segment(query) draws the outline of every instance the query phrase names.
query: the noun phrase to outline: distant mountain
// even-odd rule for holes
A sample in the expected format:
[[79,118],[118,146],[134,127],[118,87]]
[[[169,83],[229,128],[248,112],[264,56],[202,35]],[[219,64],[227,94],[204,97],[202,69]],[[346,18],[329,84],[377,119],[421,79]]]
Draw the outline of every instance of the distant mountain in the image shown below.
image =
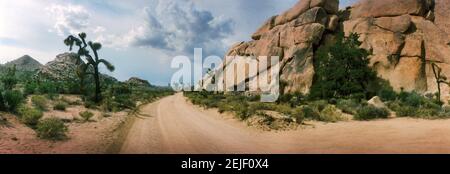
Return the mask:
[[141,79],[136,77],[131,77],[130,79],[124,82],[124,83],[134,86],[147,87],[151,87],[152,85],[146,80]]
[[21,57],[12,61],[8,62],[2,66],[3,69],[9,67],[13,67],[15,64],[18,71],[31,71],[29,72],[35,71],[41,68],[43,65],[39,62],[33,58],[28,55],[25,55]]

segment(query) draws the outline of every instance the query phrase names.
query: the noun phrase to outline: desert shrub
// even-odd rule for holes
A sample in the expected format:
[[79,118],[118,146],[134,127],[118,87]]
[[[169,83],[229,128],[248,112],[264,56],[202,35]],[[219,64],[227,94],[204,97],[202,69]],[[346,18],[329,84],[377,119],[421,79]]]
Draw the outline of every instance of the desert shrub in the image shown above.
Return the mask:
[[256,110],[269,110],[274,111],[276,109],[274,104],[272,103],[265,103],[261,102],[257,102],[255,103],[251,103],[250,106],[251,107]]
[[441,103],[440,105],[440,101],[437,101],[433,99],[428,99],[424,101],[423,106],[425,108],[437,110],[441,110],[442,108]]
[[84,121],[89,121],[94,115],[92,112],[88,111],[84,111],[79,113],[80,117],[84,119]]
[[305,105],[304,106],[300,106],[304,114],[304,117],[307,119],[319,120],[320,118],[320,112],[316,110],[309,106]]
[[23,105],[18,108],[18,113],[20,117],[21,122],[31,127],[33,127],[37,125],[39,121],[43,116],[43,112],[37,109],[27,107]]
[[305,102],[307,97],[304,95],[300,93],[296,92],[297,93],[292,93],[284,94],[279,97],[278,103],[286,103],[290,105],[292,107],[294,107],[304,103]]
[[48,109],[47,102],[48,104],[48,100],[45,97],[38,95],[34,96],[32,96],[31,100],[33,104],[33,106],[40,110],[45,111]]
[[330,122],[336,122],[341,121],[345,118],[343,118],[342,115],[335,106],[331,105],[328,105],[320,112],[319,121]]
[[228,103],[224,102],[220,102],[218,105],[218,112],[222,113],[232,111],[232,108]]
[[397,96],[397,94],[394,90],[385,88],[386,89],[382,89],[378,92],[377,96],[378,95],[382,101],[392,101],[396,100]]
[[295,118],[295,119],[298,124],[302,124],[305,119],[305,114],[302,107],[299,107],[295,108],[292,112],[292,117]]
[[88,100],[87,99],[84,103],[84,107],[90,109],[96,109],[97,106],[95,102]]
[[114,101],[117,105],[119,108],[126,109],[135,108],[136,106],[136,102],[128,95],[124,94],[122,95],[117,95],[114,97]]
[[38,86],[37,83],[33,82],[29,82],[25,84],[24,89],[24,94],[27,95],[35,94],[37,91]]
[[407,93],[408,92],[403,92],[400,94],[400,98],[403,103],[409,106],[416,107],[420,107],[425,102],[425,98],[423,97],[419,94],[415,92]]
[[46,97],[51,100],[56,100],[59,96],[59,94],[55,93],[48,93],[47,92]]
[[74,100],[76,101],[72,101],[68,104],[71,105],[78,106],[83,104],[81,100]]
[[[270,126],[274,124],[272,123],[274,123],[276,119],[269,115],[263,112],[257,112],[256,114],[263,118],[261,121],[264,125],[268,125]],[[273,128],[275,127],[270,127]]]
[[355,115],[355,119],[358,120],[368,120],[384,118],[389,118],[387,117],[391,114],[390,113],[386,108],[379,108],[372,106],[364,106],[357,110],[357,114]]
[[396,100],[396,101],[387,102],[387,107],[393,111],[397,111],[402,107],[402,103],[400,101]]
[[43,138],[41,139],[57,140],[61,140],[65,138],[66,138],[66,133],[68,130],[67,126],[63,124],[65,123],[60,119],[56,118],[49,118],[41,120],[37,125],[37,129],[36,130],[38,137]]
[[438,114],[438,117],[441,118],[449,118],[450,116],[450,111],[448,110],[444,110]]
[[52,93],[50,94],[55,94],[59,91],[57,91],[57,86],[56,84],[52,82],[44,81],[45,82],[41,82],[38,86],[37,84],[37,91],[41,94],[47,94]]
[[316,110],[320,112],[325,109],[328,105],[328,101],[324,100],[316,100],[318,101],[313,101],[308,103],[309,106]]
[[3,100],[4,98],[5,107],[10,111],[16,111],[17,108],[23,101],[24,100],[23,95],[20,91],[14,90],[13,91],[9,90],[7,91],[4,92]]
[[289,104],[281,104],[279,105],[275,105],[273,109],[275,111],[283,114],[289,116],[292,114],[292,109]]
[[428,108],[419,108],[421,109],[417,109],[416,115],[417,117],[428,118],[432,118],[439,117],[440,112],[439,111],[439,110]]
[[352,114],[352,115],[356,114],[357,110],[360,106],[360,102],[359,104],[357,101],[350,99],[344,100],[346,99],[341,99],[343,100],[338,100],[337,104],[336,106],[343,112],[348,114]]
[[65,111],[67,106],[67,104],[63,102],[57,102],[53,107],[54,110],[63,111]]
[[254,110],[250,110],[249,107],[248,103],[244,102],[236,102],[232,104],[233,110],[238,118],[242,120],[245,120],[254,114],[255,114],[255,112]]
[[100,104],[100,109],[105,112],[116,112],[120,110],[118,104],[110,97],[105,97],[104,101],[103,99],[101,106]]
[[410,106],[401,106],[395,110],[398,117],[413,117],[417,116],[417,108]]

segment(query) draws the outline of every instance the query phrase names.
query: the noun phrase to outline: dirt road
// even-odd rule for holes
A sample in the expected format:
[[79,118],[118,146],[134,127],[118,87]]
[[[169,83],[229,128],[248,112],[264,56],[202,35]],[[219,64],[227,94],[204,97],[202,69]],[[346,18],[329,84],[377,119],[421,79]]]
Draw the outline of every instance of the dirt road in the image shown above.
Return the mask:
[[260,131],[234,119],[230,116],[221,114],[214,110],[204,110],[191,104],[179,93],[143,107],[143,112],[149,115],[136,118],[130,127],[119,153],[159,153],[182,154],[225,153],[260,153],[264,154],[281,153],[450,153],[450,120],[423,120],[403,118],[363,122],[353,121],[330,124],[318,123],[313,127],[300,128],[297,130],[277,132]]

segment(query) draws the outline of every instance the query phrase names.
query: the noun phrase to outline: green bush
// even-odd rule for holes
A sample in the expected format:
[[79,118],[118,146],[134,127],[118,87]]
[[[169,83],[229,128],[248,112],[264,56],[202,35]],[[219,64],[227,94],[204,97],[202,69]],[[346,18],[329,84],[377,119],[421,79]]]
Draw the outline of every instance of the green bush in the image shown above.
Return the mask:
[[236,102],[232,104],[233,110],[240,120],[245,120],[254,114],[255,114],[255,111],[249,109],[249,107],[248,103],[244,102]]
[[417,116],[417,108],[410,106],[401,106],[394,111],[396,111],[396,115],[399,117],[413,117]]
[[36,92],[36,90],[38,87],[37,83],[31,82],[27,82],[29,83],[26,83],[24,87],[24,91],[25,95],[29,95],[37,93]]
[[43,116],[43,112],[37,109],[31,108],[24,106],[22,106],[18,108],[18,113],[20,117],[21,122],[31,127],[35,127]]
[[365,106],[358,109],[356,116],[355,114],[355,119],[358,120],[368,120],[384,118],[388,118],[390,114],[390,112],[385,108],[379,108],[372,106]]
[[290,116],[292,113],[292,107],[291,109],[290,105],[286,104],[281,104],[279,105],[275,105],[273,109],[274,109],[274,111],[281,113],[285,115]]
[[346,100],[342,99],[344,100],[338,100],[336,107],[343,111],[342,112],[353,115],[356,114],[357,110],[360,106],[360,103],[359,103],[355,100],[350,99]]
[[20,91],[14,90],[13,91],[9,90],[4,92],[4,97],[3,97],[5,104],[9,111],[16,111],[18,106],[24,101],[23,95]]
[[304,122],[305,118],[305,114],[302,107],[298,107],[294,109],[292,113],[292,117],[295,118],[295,119],[298,124],[302,124]]
[[49,118],[41,120],[37,125],[37,129],[36,130],[38,137],[43,138],[41,139],[57,140],[61,140],[67,137],[66,134],[68,130],[67,126],[63,124],[65,123],[60,119],[56,118]]
[[417,109],[417,113],[415,114],[419,117],[426,118],[432,118],[439,117],[440,111],[435,109],[425,108],[419,108],[421,109]]
[[66,110],[67,104],[62,102],[58,102],[54,105],[53,109],[56,110],[61,111],[65,111]]
[[256,110],[268,110],[272,111],[276,110],[276,106],[272,103],[267,103],[257,102],[255,103],[251,103],[250,106],[251,107]]
[[84,107],[90,109],[96,109],[97,105],[96,106],[95,102],[88,100],[84,102]]
[[419,94],[415,92],[408,93],[406,92],[402,92],[400,95],[401,101],[405,104],[409,106],[416,107],[420,107],[425,102],[425,98],[423,97]]
[[382,90],[378,91],[378,94],[377,94],[381,99],[383,101],[392,101],[396,100],[397,96],[397,94],[394,90],[390,89],[381,89]]
[[343,118],[342,115],[335,106],[331,105],[328,105],[320,112],[319,121],[330,122],[336,122],[341,121],[345,118]]
[[47,92],[46,97],[51,100],[56,100],[59,96],[59,94],[55,93],[48,93]]
[[92,112],[88,111],[83,111],[85,112],[81,112],[79,113],[80,117],[81,117],[85,120],[83,121],[89,121],[94,115]]
[[428,99],[424,101],[423,107],[425,108],[437,110],[441,110],[442,108],[441,103],[440,105],[439,101],[436,101],[432,99]]
[[309,106],[316,110],[320,112],[325,109],[328,105],[328,101],[324,100],[316,100],[318,101],[313,101],[308,103]]
[[400,101],[396,100],[396,101],[387,102],[387,107],[393,111],[397,111],[402,107],[402,103]]
[[48,109],[47,102],[48,104],[48,100],[44,97],[39,95],[39,96],[36,95],[31,98],[31,100],[34,106],[35,107],[40,110],[45,111]]
[[320,118],[320,114],[316,109],[315,111],[312,107],[305,105],[303,106],[299,106],[301,107],[304,114],[304,117],[308,119],[319,120]]
[[232,108],[228,103],[224,102],[220,102],[218,105],[218,112],[222,113],[232,111]]

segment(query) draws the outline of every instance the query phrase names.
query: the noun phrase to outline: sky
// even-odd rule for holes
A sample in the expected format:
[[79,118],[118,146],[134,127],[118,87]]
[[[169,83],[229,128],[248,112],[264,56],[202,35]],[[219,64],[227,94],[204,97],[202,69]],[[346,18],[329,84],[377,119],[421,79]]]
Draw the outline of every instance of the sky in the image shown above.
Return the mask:
[[[154,0],[39,0],[0,0],[0,63],[5,63],[25,55],[29,55],[44,64],[52,60],[59,54],[70,51],[62,42],[68,35],[86,32],[89,40],[102,43],[104,47],[100,51],[100,57],[108,60],[116,66],[116,70],[111,73],[104,71],[120,80],[125,80],[134,76],[149,80],[151,84],[162,85],[167,85],[170,81],[172,74],[178,69],[171,69],[170,64],[173,57],[181,55],[193,57],[194,48],[202,48],[204,57],[211,55],[222,57],[230,46],[237,42],[250,40],[251,34],[258,29],[261,24],[270,17],[286,10],[293,6],[298,0]],[[357,0],[341,0],[341,7],[347,6]]]

